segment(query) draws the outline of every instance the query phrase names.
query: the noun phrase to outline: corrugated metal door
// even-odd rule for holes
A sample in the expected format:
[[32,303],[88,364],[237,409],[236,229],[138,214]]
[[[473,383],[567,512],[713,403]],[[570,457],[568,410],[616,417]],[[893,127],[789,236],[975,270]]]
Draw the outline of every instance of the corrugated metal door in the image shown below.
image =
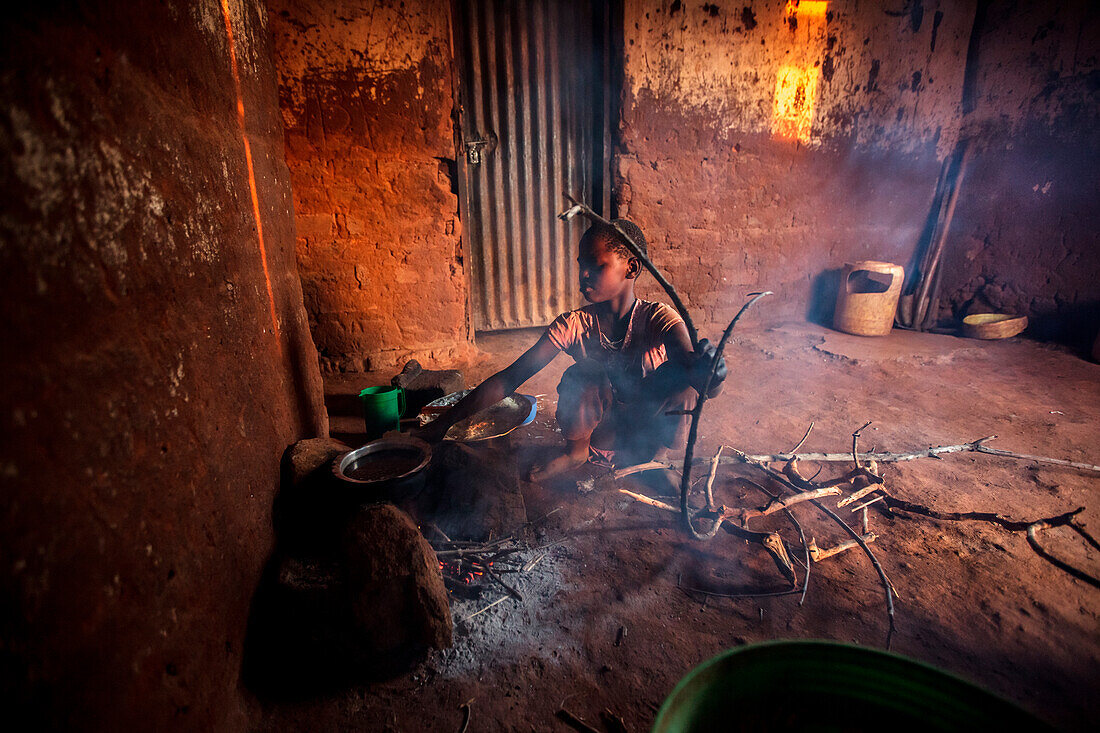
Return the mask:
[[562,192],[582,197],[598,210],[604,205],[608,141],[605,102],[607,4],[574,0],[453,0],[452,14],[459,92],[461,145],[459,166],[464,234],[472,264],[471,307],[476,331],[546,325],[558,314],[583,303],[577,291],[576,244],[586,224],[579,217],[568,224],[557,219],[555,214],[566,207]]

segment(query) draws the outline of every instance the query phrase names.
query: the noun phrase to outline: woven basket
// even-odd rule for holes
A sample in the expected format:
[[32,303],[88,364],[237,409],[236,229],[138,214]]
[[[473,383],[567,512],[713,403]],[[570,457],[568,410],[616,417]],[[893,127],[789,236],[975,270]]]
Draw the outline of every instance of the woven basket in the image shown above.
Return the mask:
[[1004,314],[985,313],[967,316],[963,320],[963,333],[966,337],[981,339],[998,339],[1012,337],[1022,332],[1028,326],[1028,320],[1026,316],[1016,316]]

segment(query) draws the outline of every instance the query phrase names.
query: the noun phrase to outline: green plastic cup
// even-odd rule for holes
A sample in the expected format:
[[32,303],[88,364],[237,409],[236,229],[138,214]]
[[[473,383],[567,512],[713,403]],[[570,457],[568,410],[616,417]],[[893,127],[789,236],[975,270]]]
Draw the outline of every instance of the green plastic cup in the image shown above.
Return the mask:
[[359,394],[362,405],[365,422],[365,432],[368,440],[373,440],[381,437],[387,432],[400,429],[400,419],[406,408],[406,397],[403,389],[395,386],[380,386],[363,389]]

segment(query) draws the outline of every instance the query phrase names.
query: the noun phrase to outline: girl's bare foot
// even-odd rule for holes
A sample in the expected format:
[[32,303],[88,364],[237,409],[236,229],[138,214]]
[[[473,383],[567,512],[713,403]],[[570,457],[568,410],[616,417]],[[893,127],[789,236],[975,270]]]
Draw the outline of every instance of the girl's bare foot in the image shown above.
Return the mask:
[[583,466],[588,461],[588,442],[582,444],[570,445],[562,454],[555,457],[543,465],[532,466],[528,477],[531,482],[540,483],[550,480]]

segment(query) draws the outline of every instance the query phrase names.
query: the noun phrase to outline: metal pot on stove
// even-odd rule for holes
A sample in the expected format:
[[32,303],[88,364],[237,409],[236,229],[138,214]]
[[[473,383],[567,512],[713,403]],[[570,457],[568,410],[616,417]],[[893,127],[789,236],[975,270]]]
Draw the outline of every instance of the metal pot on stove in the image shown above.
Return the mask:
[[398,502],[415,497],[424,486],[427,466],[432,456],[431,446],[426,442],[410,436],[395,435],[370,442],[359,448],[336,456],[332,463],[332,471],[340,487],[347,491],[347,498],[358,505],[382,502]]

